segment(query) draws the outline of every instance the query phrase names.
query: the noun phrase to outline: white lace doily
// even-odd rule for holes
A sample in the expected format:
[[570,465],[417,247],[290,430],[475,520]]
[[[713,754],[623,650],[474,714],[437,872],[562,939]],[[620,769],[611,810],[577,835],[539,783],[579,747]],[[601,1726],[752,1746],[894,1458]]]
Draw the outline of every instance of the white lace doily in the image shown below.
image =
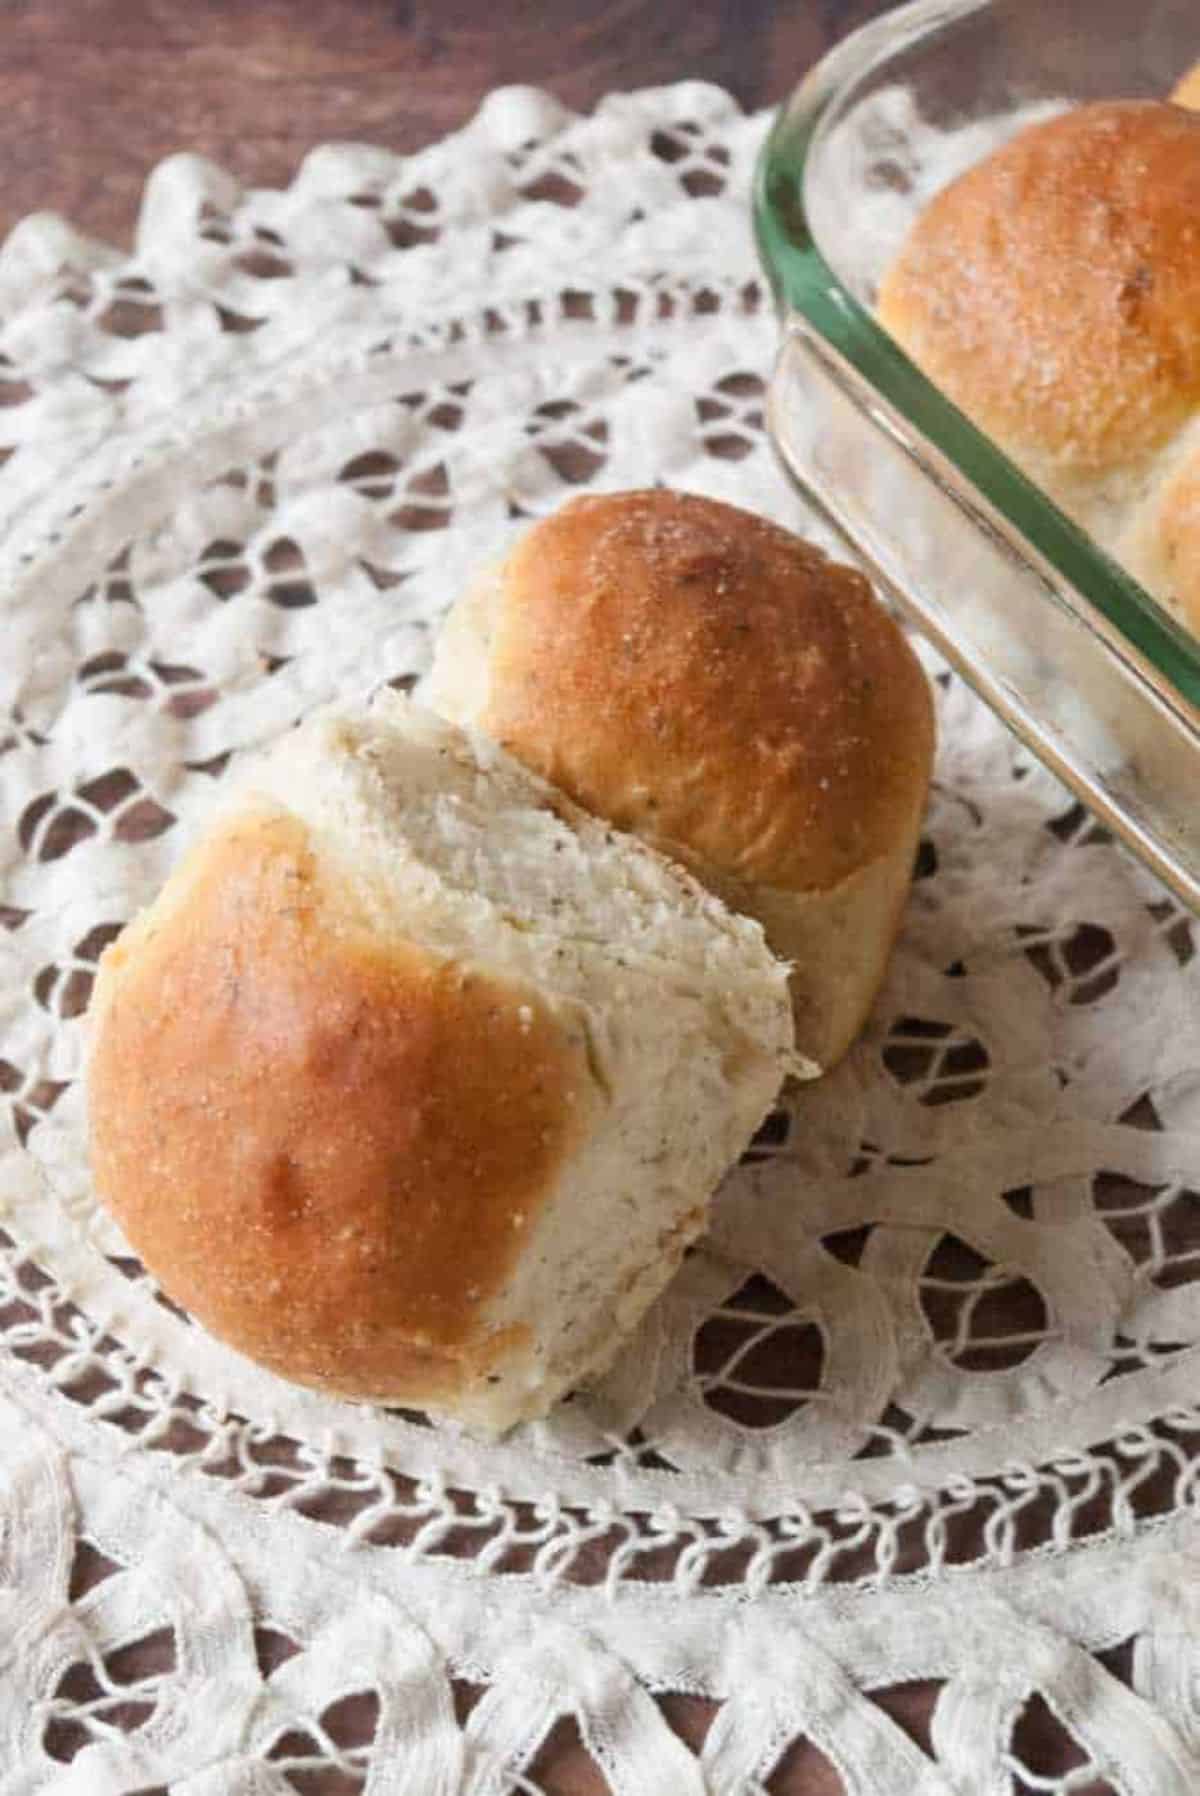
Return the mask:
[[543,1423],[488,1446],[407,1413],[344,1406],[286,1387],[210,1341],[159,1294],[94,1204],[86,1176],[79,1081],[83,1016],[99,951],[157,885],[230,758],[326,698],[418,677],[440,612],[480,562],[572,490],[666,482],[756,507],[820,537],[773,464],[760,412],[777,330],[752,257],[747,186],[763,127],[715,89],[691,84],[609,100],[586,120],[525,89],[496,93],[464,132],[409,159],[354,146],[316,150],[287,191],[244,193],[216,167],[179,157],[152,175],[130,258],[43,216],[20,225],[0,256],[1,643],[0,1178],[0,1790],[85,1793],[522,1792],[563,1788],[644,1796],[810,1790],[860,1796],[1036,1791],[1195,1796],[1200,1779],[1200,966],[1192,924],[936,662],[941,734],[937,778],[903,937],[868,1031],[835,1075],[789,1097],[719,1196],[713,1229],[610,1375]]

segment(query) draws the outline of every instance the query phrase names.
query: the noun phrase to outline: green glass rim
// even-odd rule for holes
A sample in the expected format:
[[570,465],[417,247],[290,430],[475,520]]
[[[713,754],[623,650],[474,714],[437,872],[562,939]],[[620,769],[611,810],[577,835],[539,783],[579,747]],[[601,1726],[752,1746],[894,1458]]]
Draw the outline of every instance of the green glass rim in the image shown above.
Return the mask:
[[902,44],[918,32],[951,24],[981,10],[981,0],[918,0],[847,38],[813,73],[777,116],[759,158],[754,185],[753,216],[759,254],[782,315],[800,313],[919,435],[929,442],[1087,604],[1091,604],[1188,704],[1200,709],[1200,649],[1184,628],[1035,486],[950,400],[940,393],[838,279],[815,242],[805,206],[805,178],[811,150],[833,103],[876,63],[881,26],[887,26],[889,43]]

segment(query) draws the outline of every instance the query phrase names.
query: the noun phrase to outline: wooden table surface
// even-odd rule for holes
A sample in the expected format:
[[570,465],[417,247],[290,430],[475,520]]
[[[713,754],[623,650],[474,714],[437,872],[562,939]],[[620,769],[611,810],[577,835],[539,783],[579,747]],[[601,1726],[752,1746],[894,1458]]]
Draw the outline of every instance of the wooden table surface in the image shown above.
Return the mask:
[[[160,158],[181,148],[205,153],[248,184],[282,184],[312,144],[338,139],[373,142],[400,151],[414,149],[460,125],[493,86],[512,82],[542,84],[572,107],[586,108],[607,92],[695,77],[723,84],[748,108],[774,103],[834,40],[885,8],[884,0],[614,0],[588,7],[578,0],[318,0],[6,0],[0,69],[0,238],[28,211],[55,210],[85,231],[118,244],[130,243],[144,177]],[[549,1796],[598,1796],[606,1788],[570,1723],[557,1726],[531,1772]],[[822,1755],[800,1742],[777,1767],[769,1787],[780,1796],[836,1796],[841,1784]],[[679,1696],[668,1700],[672,1724],[697,1749],[714,1715],[714,1704]],[[931,1692],[910,1686],[891,1697],[888,1710],[917,1738],[926,1724]],[[334,1772],[305,1786],[316,1796],[347,1788]]]
[[606,92],[696,76],[725,85],[748,107],[775,102],[834,39],[885,8],[880,0],[601,0],[369,0],[6,0],[0,61],[0,237],[30,210],[54,209],[91,234],[128,244],[145,175],[162,156],[184,147],[211,156],[247,184],[283,184],[311,144],[334,140],[368,141],[402,151],[416,148],[463,123],[489,88],[512,81],[544,85],[572,107],[586,108]]

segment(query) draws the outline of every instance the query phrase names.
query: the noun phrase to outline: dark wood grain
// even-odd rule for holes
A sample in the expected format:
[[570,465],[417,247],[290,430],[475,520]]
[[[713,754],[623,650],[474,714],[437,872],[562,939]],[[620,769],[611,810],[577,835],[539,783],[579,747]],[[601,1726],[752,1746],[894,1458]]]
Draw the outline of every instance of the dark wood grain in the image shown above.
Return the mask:
[[588,107],[605,92],[694,76],[726,85],[747,107],[776,101],[837,36],[883,8],[883,0],[614,0],[589,7],[581,0],[56,0],[6,0],[0,56],[0,237],[27,211],[54,209],[88,232],[122,244],[130,240],[144,176],[163,155],[185,148],[210,156],[250,184],[282,184],[314,142],[364,140],[402,151],[415,148],[464,122],[489,88],[512,81],[543,85],[574,107]]

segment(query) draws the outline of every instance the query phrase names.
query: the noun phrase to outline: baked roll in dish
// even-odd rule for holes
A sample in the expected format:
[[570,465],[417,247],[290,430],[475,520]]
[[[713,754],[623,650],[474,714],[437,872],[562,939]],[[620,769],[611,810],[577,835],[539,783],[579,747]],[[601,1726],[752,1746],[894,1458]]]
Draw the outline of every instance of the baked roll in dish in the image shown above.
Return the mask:
[[1084,105],[1022,132],[945,188],[922,213],[881,284],[880,320],[927,375],[1067,512],[1191,629],[1200,632],[1200,114],[1167,102],[1114,101]]
[[528,530],[502,564],[489,570],[461,597],[443,627],[423,698],[446,716],[480,728],[582,805],[676,857],[734,909],[759,919],[774,950],[791,964],[797,1047],[823,1069],[838,1061],[861,1026],[882,978],[909,885],[934,751],[934,725],[928,682],[905,637],[863,578],[771,522],[725,504],[683,493],[649,490],[580,498]]
[[495,1431],[545,1412],[557,1397],[608,1361],[705,1224],[710,1192],[757,1127],[794,1059],[786,974],[753,922],[737,917],[662,856],[586,815],[485,741],[390,696],[369,708],[321,714],[281,741],[244,779],[149,909],[129,925],[102,959],[92,1010],[89,1101],[93,1171],[100,1195],[164,1290],[223,1340],[284,1377],[350,1398],[417,1406]]

